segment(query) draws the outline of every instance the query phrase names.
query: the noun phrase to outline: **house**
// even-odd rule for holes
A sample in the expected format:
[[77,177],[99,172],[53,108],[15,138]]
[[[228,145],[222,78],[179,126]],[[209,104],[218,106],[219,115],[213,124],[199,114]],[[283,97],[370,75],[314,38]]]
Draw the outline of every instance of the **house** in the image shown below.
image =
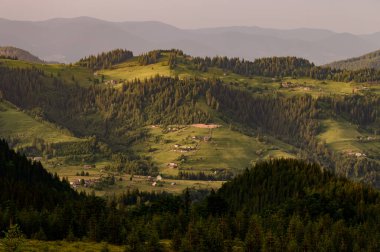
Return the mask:
[[204,136],[203,139],[206,143],[207,142],[211,140],[211,136]]
[[293,85],[292,82],[282,82],[281,85],[283,88],[288,88],[292,86]]
[[366,157],[367,155],[363,153],[358,152],[354,152],[351,151],[347,152],[347,155],[351,156],[360,157]]
[[152,186],[156,187],[154,186],[157,186],[157,182],[153,182],[152,185]]
[[184,149],[190,151],[194,150],[195,148],[191,146],[186,146],[181,149]]
[[159,174],[156,178],[156,181],[161,181],[162,180],[162,176],[160,175]]
[[358,157],[366,157],[366,154],[362,153],[355,153],[355,156]]
[[178,165],[175,163],[170,163],[169,162],[168,167],[173,168],[178,168]]
[[118,82],[115,80],[110,80],[105,83],[111,85],[116,85]]
[[37,161],[38,162],[42,161],[42,157],[35,157],[34,156],[33,161]]

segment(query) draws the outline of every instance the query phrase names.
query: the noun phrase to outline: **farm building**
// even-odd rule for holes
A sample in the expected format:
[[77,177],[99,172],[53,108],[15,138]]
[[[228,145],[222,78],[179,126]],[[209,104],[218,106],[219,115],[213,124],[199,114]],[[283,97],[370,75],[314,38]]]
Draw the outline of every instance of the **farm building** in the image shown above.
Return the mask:
[[207,142],[211,140],[211,136],[204,136],[203,138],[204,142]]
[[170,163],[169,162],[168,167],[173,168],[177,168],[178,166],[178,164],[174,163]]
[[288,88],[294,85],[293,84],[292,82],[282,82],[281,85],[283,88]]

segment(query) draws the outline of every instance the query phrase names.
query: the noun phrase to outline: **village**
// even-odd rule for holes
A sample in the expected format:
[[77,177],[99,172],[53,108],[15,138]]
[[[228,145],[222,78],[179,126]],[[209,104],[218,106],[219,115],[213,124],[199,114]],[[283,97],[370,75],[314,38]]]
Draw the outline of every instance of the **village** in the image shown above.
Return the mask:
[[[284,82],[281,82],[280,84],[280,88],[289,89],[299,89],[305,91],[310,91],[314,88],[311,86],[306,85],[306,83],[302,84],[295,83],[288,81]],[[320,89],[319,87],[319,91],[322,91],[321,87]]]

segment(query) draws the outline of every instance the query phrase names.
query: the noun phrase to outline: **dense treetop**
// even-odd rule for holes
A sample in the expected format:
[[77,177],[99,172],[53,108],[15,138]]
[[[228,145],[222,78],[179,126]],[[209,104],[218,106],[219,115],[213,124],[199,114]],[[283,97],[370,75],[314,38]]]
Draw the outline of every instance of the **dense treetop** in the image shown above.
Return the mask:
[[186,190],[179,196],[131,191],[104,200],[93,196],[80,195],[70,189],[66,181],[62,181],[46,172],[39,163],[32,163],[22,156],[9,149],[5,141],[0,141],[0,230],[5,230],[10,223],[19,225],[22,232],[29,238],[44,240],[66,239],[70,241],[81,238],[126,245],[126,251],[162,251],[159,239],[170,239],[174,251],[232,251],[233,248],[245,251],[355,251],[359,250],[376,251],[380,249],[379,236],[380,196],[379,192],[367,185],[352,182],[322,169],[317,165],[295,160],[274,160],[258,164],[224,185],[219,191],[209,193]]
[[328,64],[331,68],[342,69],[353,70],[357,70],[367,68],[371,68],[375,69],[380,70],[380,50],[358,57],[352,58],[346,60],[338,61]]
[[125,61],[133,57],[133,53],[130,51],[121,49],[117,49],[109,52],[104,52],[95,56],[96,55],[92,55],[79,60],[78,64],[81,66],[95,70],[103,69],[107,69],[111,68],[112,65],[120,63]]

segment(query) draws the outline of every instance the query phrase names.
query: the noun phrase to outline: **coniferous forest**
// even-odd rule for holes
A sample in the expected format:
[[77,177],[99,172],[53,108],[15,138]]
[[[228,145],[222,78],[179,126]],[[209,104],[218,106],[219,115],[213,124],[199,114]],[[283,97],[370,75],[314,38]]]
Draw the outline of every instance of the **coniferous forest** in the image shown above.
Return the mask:
[[[21,139],[11,138],[0,141],[0,232],[16,225],[27,239],[106,242],[121,245],[128,251],[165,251],[161,241],[169,241],[171,251],[380,251],[380,171],[379,158],[374,154],[358,157],[340,152],[334,152],[326,142],[320,139],[326,120],[342,120],[356,127],[357,131],[378,135],[380,98],[376,93],[326,94],[316,96],[308,93],[289,95],[279,92],[256,92],[235,83],[229,83],[220,78],[201,75],[217,69],[226,74],[236,74],[248,79],[256,77],[279,80],[281,87],[287,78],[308,78],[314,81],[336,81],[342,84],[354,82],[363,85],[380,81],[380,72],[374,69],[342,70],[316,66],[305,59],[293,57],[274,57],[248,61],[236,58],[218,57],[211,58],[191,57],[178,50],[156,50],[134,58],[132,52],[120,49],[84,58],[69,68],[79,67],[81,71],[90,71],[89,84],[84,86],[74,76],[68,80],[39,66],[15,67],[11,64],[0,63],[0,100],[11,103],[20,111],[82,139],[77,142],[50,143],[35,137],[32,146],[19,147],[17,152],[12,149]],[[160,175],[160,168],[149,155],[139,155],[132,147],[151,137],[148,128],[157,125],[166,130],[172,125],[213,124],[229,125],[230,130],[259,140],[268,136],[293,147],[296,158],[267,158],[239,168],[239,172],[221,169],[210,172],[183,170],[167,178],[200,181],[224,181],[220,189],[200,190],[189,188],[177,194],[131,190],[100,196],[74,190],[67,178],[47,172],[38,160],[32,161],[27,155],[65,156],[73,160],[111,160],[113,164],[106,169],[123,174],[151,177]],[[156,75],[148,77],[107,81],[97,79],[98,71],[114,69],[133,60],[136,67],[153,70],[157,67],[166,67],[173,72],[184,67],[197,74],[185,77]],[[115,184],[115,176],[102,177],[104,183]],[[90,176],[87,171],[76,174],[82,177]],[[178,162],[188,158],[184,154]],[[369,148],[367,153],[376,153]],[[359,141],[370,141],[368,137]]]
[[[157,124],[165,125],[176,124],[211,123],[215,121],[212,110],[217,112],[226,123],[237,125],[239,130],[272,135],[303,150],[300,154],[303,159],[316,162],[341,175],[358,178],[374,185],[379,185],[379,177],[375,173],[380,171],[379,164],[371,159],[365,161],[331,153],[325,144],[317,139],[317,135],[322,131],[321,119],[340,116],[364,129],[378,121],[380,98],[374,95],[353,95],[344,97],[335,95],[323,96],[315,98],[307,94],[289,97],[269,94],[254,94],[227,84],[217,79],[203,79],[195,77],[183,79],[159,76],[143,80],[135,80],[123,83],[120,89],[95,85],[84,87],[76,84],[68,83],[57,77],[51,76],[36,68],[23,69],[0,67],[0,81],[2,85],[2,97],[24,110],[34,110],[39,107],[39,115],[48,120],[68,129],[78,136],[95,137],[101,143],[106,143],[113,152],[125,151],[134,142],[147,136],[147,132],[141,127]],[[127,169],[137,174],[147,175],[149,171],[157,171],[152,163],[144,158],[123,154],[130,164],[136,158],[145,165],[131,164]],[[198,105],[204,101],[209,109],[205,110]]]
[[290,159],[274,160],[257,164],[210,194],[188,190],[177,196],[164,193],[147,193],[136,191],[129,191],[117,196],[102,199],[92,195],[79,194],[70,188],[68,182],[46,172],[40,163],[33,163],[9,148],[5,141],[0,141],[0,148],[0,211],[0,227],[3,231],[11,223],[17,223],[27,238],[46,240],[66,239],[70,241],[84,238],[93,241],[105,241],[117,244],[125,244],[125,251],[161,251],[160,239],[170,239],[173,251],[354,251],[376,251],[380,250],[379,237],[380,195],[378,191],[367,185],[353,182],[339,177],[315,164]]

